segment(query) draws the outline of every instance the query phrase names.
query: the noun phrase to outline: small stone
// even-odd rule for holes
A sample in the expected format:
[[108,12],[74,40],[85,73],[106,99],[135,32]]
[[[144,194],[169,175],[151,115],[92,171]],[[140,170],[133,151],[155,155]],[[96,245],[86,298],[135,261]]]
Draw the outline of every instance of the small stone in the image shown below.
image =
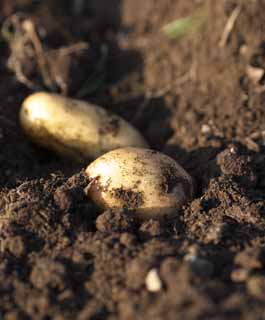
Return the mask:
[[232,154],[236,154],[237,152],[237,150],[235,146],[231,146],[229,149],[230,153]]
[[151,269],[148,273],[145,280],[145,283],[148,291],[153,292],[157,292],[161,290],[162,288],[162,282],[160,278],[156,269]]
[[203,124],[201,128],[201,132],[204,134],[209,134],[211,131],[211,129],[209,125],[205,124]]

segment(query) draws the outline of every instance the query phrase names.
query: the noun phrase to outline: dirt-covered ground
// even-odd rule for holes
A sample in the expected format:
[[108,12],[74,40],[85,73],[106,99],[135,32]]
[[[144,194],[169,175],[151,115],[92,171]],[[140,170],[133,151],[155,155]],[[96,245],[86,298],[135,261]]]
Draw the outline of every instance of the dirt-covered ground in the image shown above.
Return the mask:
[[[69,95],[97,103],[127,119],[137,127],[153,148],[172,156],[192,175],[196,183],[196,194],[194,200],[181,210],[175,219],[163,223],[153,220],[140,224],[124,211],[100,212],[86,196],[84,190],[88,183],[81,166],[60,158],[31,144],[23,134],[18,123],[18,113],[23,99],[35,90],[43,87],[43,80],[38,76],[36,63],[25,56],[22,49],[8,37],[0,41],[0,213],[1,217],[0,244],[0,319],[94,319],[152,320],[199,319],[265,319],[265,61],[265,0],[259,0],[104,0],[93,0],[78,14],[78,8],[73,8],[70,1],[26,1],[1,0],[0,25],[5,25],[10,15],[19,13],[32,18],[42,31],[44,45],[53,49],[83,41],[88,42],[89,46],[83,55],[79,51],[70,56],[70,70],[63,84],[59,81],[53,91],[65,91]],[[202,6],[206,7],[207,17],[203,28],[193,35],[177,40],[169,40],[161,30],[165,24],[193,13]],[[146,275],[155,269],[163,287],[153,294],[146,286]],[[21,65],[34,84],[23,83],[19,69]],[[65,67],[56,62],[56,78]],[[236,14],[236,18],[231,27],[231,17]],[[230,21],[231,30],[224,36]],[[24,36],[16,30],[18,38]]]

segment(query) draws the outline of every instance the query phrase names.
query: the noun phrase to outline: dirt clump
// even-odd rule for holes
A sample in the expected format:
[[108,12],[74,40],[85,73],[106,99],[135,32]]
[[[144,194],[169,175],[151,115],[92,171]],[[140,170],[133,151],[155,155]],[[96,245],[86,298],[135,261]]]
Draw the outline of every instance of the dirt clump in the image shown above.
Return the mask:
[[122,210],[112,210],[110,209],[105,211],[97,217],[96,224],[97,230],[101,231],[102,232],[113,232],[117,231],[122,232],[129,232],[134,230],[135,224],[132,214]]

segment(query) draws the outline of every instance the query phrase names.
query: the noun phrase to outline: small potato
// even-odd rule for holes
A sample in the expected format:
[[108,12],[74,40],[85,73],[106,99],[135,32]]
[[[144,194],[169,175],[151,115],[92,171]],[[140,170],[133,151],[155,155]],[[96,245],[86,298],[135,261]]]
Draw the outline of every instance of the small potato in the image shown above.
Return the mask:
[[138,218],[142,220],[153,218],[161,218],[165,216],[173,216],[177,214],[177,210],[184,204],[192,198],[193,192],[193,186],[192,179],[184,169],[171,158],[154,150],[128,147],[111,151],[105,154],[90,164],[86,169],[86,173],[91,182],[87,189],[88,196],[97,204],[104,209],[109,208],[124,208],[132,209]]
[[98,106],[92,104],[77,100],[70,99],[57,94],[51,94],[40,92],[31,95],[24,100],[20,113],[20,119],[21,125],[25,132],[32,141],[41,146],[54,151],[59,154],[73,158],[80,161],[92,160],[109,151],[121,147],[127,146],[144,147],[148,146],[144,139],[137,130],[124,120],[118,116],[113,114]]

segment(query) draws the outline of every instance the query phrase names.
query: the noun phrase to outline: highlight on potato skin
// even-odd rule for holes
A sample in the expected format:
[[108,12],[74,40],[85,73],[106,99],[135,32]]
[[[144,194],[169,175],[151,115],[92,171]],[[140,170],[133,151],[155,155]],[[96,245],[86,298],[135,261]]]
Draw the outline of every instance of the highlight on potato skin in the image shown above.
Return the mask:
[[167,216],[173,216],[178,214],[178,209],[193,198],[193,182],[190,176],[176,161],[165,155],[154,150],[128,147],[111,151],[100,157],[89,165],[86,169],[86,174],[91,182],[87,190],[88,196],[100,207],[104,209],[126,208],[132,211],[140,220],[144,220],[152,218],[164,218]]
[[147,143],[141,135],[135,128],[122,118],[107,111],[101,107],[80,100],[70,99],[58,94],[51,94],[43,92],[39,92],[31,95],[24,100],[20,113],[20,122],[23,129],[26,134],[34,143],[51,150],[61,155],[70,157],[76,160],[81,161],[94,160],[99,156],[111,150],[118,148],[127,146],[142,147],[148,147]]

